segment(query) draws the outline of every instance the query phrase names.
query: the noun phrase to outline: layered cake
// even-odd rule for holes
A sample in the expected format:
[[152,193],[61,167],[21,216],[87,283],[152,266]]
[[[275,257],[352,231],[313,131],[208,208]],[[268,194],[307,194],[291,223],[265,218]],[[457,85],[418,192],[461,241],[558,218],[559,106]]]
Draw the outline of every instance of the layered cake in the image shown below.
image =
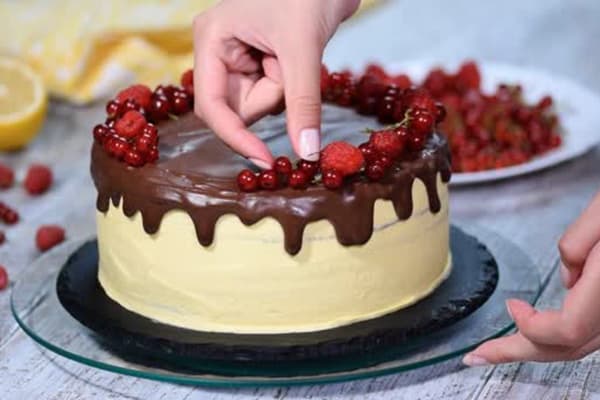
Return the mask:
[[[443,119],[443,112],[421,92],[387,85],[377,93],[380,102],[393,95],[403,117],[383,122],[392,124],[366,134],[357,132],[347,136],[347,141],[326,139],[320,163],[296,162],[280,156],[271,171],[254,171],[247,161],[225,145],[191,111],[193,93],[184,76],[183,88],[159,87],[153,92],[138,85],[122,92],[108,107],[109,120],[95,128],[91,170],[98,193],[97,212],[100,284],[109,297],[130,311],[160,322],[193,330],[235,333],[281,333],[318,331],[375,318],[413,304],[433,292],[451,271],[448,212],[449,155],[446,140],[435,132],[435,120]],[[266,129],[266,142],[286,143],[285,132]],[[323,96],[334,102],[346,93],[334,83]],[[351,81],[358,91],[375,90],[362,80]],[[170,118],[161,117],[163,103],[169,104]],[[175,101],[184,97],[187,107],[176,108]],[[331,80],[348,81],[330,74]]]

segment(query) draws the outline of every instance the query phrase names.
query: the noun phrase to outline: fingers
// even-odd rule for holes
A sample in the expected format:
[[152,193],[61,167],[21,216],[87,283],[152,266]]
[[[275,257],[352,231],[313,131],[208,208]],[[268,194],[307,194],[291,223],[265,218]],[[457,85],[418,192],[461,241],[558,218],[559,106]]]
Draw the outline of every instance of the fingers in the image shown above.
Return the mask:
[[293,148],[300,158],[312,161],[319,160],[321,111],[320,84],[321,50],[317,48],[306,48],[315,44],[306,39],[285,50],[278,54],[285,88],[285,100],[287,112],[287,122],[288,132]]
[[572,283],[576,277],[569,274],[577,274],[577,270],[581,270],[589,253],[594,245],[600,241],[600,226],[597,222],[600,218],[600,192],[577,220],[577,221],[570,226],[559,242],[559,248],[562,260],[567,269],[563,274],[567,275],[565,280],[569,283]]
[[488,341],[484,343],[463,358],[463,363],[469,366],[481,366],[513,362],[530,361],[536,361],[545,362],[572,359],[574,352],[567,348],[556,346],[541,345],[530,341],[520,333],[517,333],[512,335]]
[[271,167],[273,158],[268,148],[263,142],[247,129],[241,118],[230,107],[227,102],[228,86],[228,73],[225,64],[213,53],[204,48],[202,43],[195,48],[194,81],[196,97],[195,102],[195,111],[220,138],[233,149],[253,162],[261,168],[266,169]]

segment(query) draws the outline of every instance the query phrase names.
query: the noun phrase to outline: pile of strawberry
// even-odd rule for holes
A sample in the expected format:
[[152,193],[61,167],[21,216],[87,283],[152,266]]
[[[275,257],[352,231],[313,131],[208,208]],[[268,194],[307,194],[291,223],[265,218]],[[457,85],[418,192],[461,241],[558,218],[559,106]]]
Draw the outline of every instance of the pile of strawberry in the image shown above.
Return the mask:
[[473,62],[465,62],[453,75],[440,68],[431,69],[422,85],[435,99],[443,103],[447,111],[447,117],[440,127],[441,132],[447,136],[451,147],[453,170],[457,172],[471,172],[501,168],[523,163],[538,155],[560,146],[562,141],[558,117],[553,108],[553,99],[547,95],[534,104],[527,104],[523,99],[521,86],[502,84],[492,94],[484,94],[481,88],[481,74],[477,65]]
[[[27,170],[22,185],[26,192],[32,196],[38,196],[43,194],[49,190],[53,181],[52,171],[47,166],[40,164],[32,164]],[[35,239],[35,244],[40,251],[46,251],[65,240],[65,232],[62,227],[55,225],[43,225],[38,228]],[[20,218],[18,213],[15,209],[4,202],[0,201],[0,223],[9,226],[17,224]],[[0,163],[0,190],[6,190],[12,188],[15,184],[15,174],[12,168],[3,163]],[[8,275],[4,266],[0,264],[0,291],[8,286]],[[4,231],[0,230],[0,246],[8,241],[7,236]]]
[[193,72],[189,69],[181,76],[181,87],[170,85],[165,86],[160,85],[153,91],[145,85],[137,84],[129,87],[118,93],[116,97],[108,102],[106,106],[107,118],[104,124],[96,125],[93,130],[94,140],[103,147],[109,155],[128,164],[133,167],[140,167],[148,163],[154,163],[159,157],[158,144],[159,138],[156,124],[164,120],[175,118],[192,110],[193,106]]
[[376,116],[381,123],[391,124],[380,130],[368,132],[369,140],[356,147],[350,143],[339,141],[331,143],[322,149],[319,163],[300,159],[294,170],[290,160],[285,157],[277,158],[272,168],[256,174],[247,169],[240,172],[237,179],[238,187],[245,192],[252,192],[260,189],[269,190],[286,187],[297,189],[305,189],[308,185],[321,183],[327,188],[334,190],[342,186],[344,179],[351,177],[363,177],[371,181],[378,181],[384,178],[394,162],[423,149],[429,137],[434,132],[436,125],[444,119],[446,113],[444,107],[438,103],[423,89],[411,87],[410,79],[405,75],[391,77],[382,75],[382,70],[372,66],[360,77],[355,77],[348,71],[330,73],[323,65],[321,73],[321,90],[323,99],[341,106],[355,108],[359,114]]

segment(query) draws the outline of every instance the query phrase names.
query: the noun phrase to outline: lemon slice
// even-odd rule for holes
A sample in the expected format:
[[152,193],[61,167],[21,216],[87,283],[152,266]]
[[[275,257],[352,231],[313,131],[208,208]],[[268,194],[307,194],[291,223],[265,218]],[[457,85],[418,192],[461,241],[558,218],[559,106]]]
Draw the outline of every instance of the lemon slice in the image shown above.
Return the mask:
[[13,59],[0,57],[0,150],[15,150],[23,147],[31,141],[39,131],[44,121],[47,108],[47,94],[41,77],[32,70],[26,63]]

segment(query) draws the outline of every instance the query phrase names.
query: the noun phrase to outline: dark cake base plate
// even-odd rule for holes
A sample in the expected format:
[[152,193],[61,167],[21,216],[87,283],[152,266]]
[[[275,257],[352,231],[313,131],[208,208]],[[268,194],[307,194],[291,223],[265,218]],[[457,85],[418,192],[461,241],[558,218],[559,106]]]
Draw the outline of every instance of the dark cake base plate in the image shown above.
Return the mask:
[[59,300],[68,312],[80,322],[100,335],[105,344],[125,358],[139,363],[192,372],[198,368],[221,374],[240,374],[240,370],[247,370],[253,374],[260,370],[261,375],[278,376],[287,374],[289,364],[293,363],[294,370],[311,371],[317,364],[320,371],[333,372],[343,365],[346,369],[357,361],[363,366],[378,363],[416,349],[428,340],[428,336],[463,319],[481,306],[494,292],[498,279],[498,269],[495,259],[485,246],[474,238],[453,227],[451,231],[451,246],[453,257],[453,268],[450,275],[435,292],[415,305],[378,318],[328,330],[305,333],[277,334],[230,334],[195,331],[162,324],[125,309],[108,297],[97,280],[97,245],[95,241],[85,243],[69,259],[58,276],[56,288]]

